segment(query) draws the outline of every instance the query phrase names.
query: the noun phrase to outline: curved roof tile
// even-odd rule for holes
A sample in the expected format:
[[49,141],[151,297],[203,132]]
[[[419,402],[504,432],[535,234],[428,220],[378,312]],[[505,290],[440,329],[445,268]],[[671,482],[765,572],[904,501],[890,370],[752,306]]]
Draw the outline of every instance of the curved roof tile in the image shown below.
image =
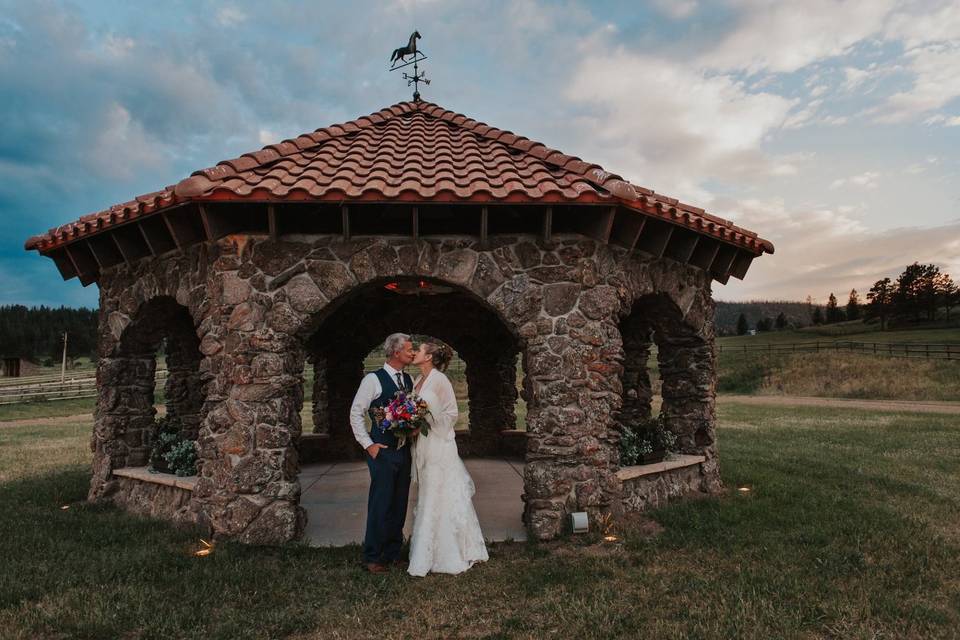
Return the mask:
[[402,102],[347,123],[324,127],[198,171],[173,186],[93,214],[29,239],[24,246],[46,253],[86,235],[98,233],[118,223],[188,201],[247,199],[252,197],[268,199],[341,198],[371,201],[399,199],[486,202],[509,200],[515,202],[590,203],[609,202],[668,219],[728,239],[755,253],[773,252],[773,245],[728,221],[630,183],[619,175],[506,130],[501,130],[428,102]]

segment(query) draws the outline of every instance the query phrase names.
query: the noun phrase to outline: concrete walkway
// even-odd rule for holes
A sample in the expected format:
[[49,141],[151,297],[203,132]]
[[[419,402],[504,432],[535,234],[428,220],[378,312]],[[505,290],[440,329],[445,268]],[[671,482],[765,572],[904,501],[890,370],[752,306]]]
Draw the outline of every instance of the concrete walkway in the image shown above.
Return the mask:
[[[304,465],[299,477],[302,488],[301,505],[308,511],[308,521],[305,537],[313,546],[338,546],[362,542],[366,516],[366,506],[369,484],[369,474],[365,462],[341,462]],[[526,540],[526,532],[522,523],[523,462],[514,460],[478,458],[463,460],[477,488],[474,503],[485,539],[489,541]],[[416,485],[411,490],[405,534],[410,535],[416,498]]]

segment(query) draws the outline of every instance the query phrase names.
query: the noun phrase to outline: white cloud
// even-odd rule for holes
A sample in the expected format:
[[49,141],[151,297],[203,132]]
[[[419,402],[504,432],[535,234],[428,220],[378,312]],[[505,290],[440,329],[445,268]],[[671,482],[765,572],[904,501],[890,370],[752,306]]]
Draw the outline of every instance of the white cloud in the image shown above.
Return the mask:
[[103,117],[102,127],[96,136],[90,156],[96,169],[106,177],[128,178],[145,168],[157,168],[163,164],[162,145],[156,140],[151,138],[142,125],[132,117],[129,111],[121,104],[115,102],[110,105]]
[[233,6],[224,6],[217,10],[215,17],[219,25],[226,27],[234,27],[246,21],[248,16],[241,10]]
[[844,67],[844,73],[845,79],[843,84],[843,88],[848,91],[852,91],[864,83],[871,74],[870,71],[853,67]]
[[[941,108],[960,95],[960,44],[933,44],[911,50],[905,54],[908,61],[908,68],[914,75],[913,85],[907,90],[891,95],[878,110],[877,121],[884,123],[894,123],[908,121]],[[931,123],[937,122],[936,115]]]
[[861,207],[807,208],[791,208],[782,199],[733,201],[720,199],[717,204],[723,212],[730,212],[736,223],[758,231],[776,245],[776,254],[763,256],[755,261],[744,282],[733,279],[725,286],[715,285],[714,296],[725,300],[768,298],[802,300],[808,295],[821,300],[831,292],[846,292],[853,288],[863,291],[878,279],[899,273],[906,265],[918,260],[939,264],[942,270],[955,275],[960,272],[960,222],[923,228],[911,227],[875,231],[857,216],[867,216]]
[[565,93],[569,100],[593,106],[593,115],[584,117],[578,127],[591,136],[585,142],[610,159],[609,165],[647,186],[664,190],[681,189],[687,198],[708,196],[696,185],[701,178],[728,175],[770,175],[776,169],[781,175],[787,173],[780,162],[763,154],[759,149],[765,137],[782,124],[795,101],[770,93],[749,93],[741,82],[724,75],[710,75],[672,60],[629,53],[621,49],[613,52],[600,51],[586,54]]
[[690,17],[697,11],[699,3],[697,0],[654,0],[653,4],[655,8],[663,14],[673,19],[678,20]]
[[931,2],[919,3],[914,6],[916,11],[901,10],[891,15],[885,26],[884,34],[887,39],[902,41],[907,48],[913,48],[933,42],[946,42],[960,40],[960,5],[954,0],[941,1],[939,9],[931,10]]
[[853,176],[834,180],[831,184],[831,189],[837,189],[846,185],[858,186],[869,189],[876,189],[879,185],[879,179],[882,173],[869,171]]
[[281,140],[280,136],[272,131],[265,129],[260,129],[258,132],[258,139],[261,145],[266,145],[275,144]]
[[786,2],[770,2],[766,0],[739,0],[734,2],[742,17],[739,25],[715,48],[704,53],[700,62],[713,68],[731,70],[745,70],[752,73],[764,71],[781,72],[792,72],[818,61],[846,53],[857,43],[880,30],[893,5],[892,0],[808,0],[802,3]]

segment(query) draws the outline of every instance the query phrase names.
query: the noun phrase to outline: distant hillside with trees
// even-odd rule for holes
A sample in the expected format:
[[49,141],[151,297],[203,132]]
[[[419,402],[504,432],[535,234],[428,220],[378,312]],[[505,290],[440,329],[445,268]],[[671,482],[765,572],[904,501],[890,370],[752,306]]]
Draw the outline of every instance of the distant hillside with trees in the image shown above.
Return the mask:
[[932,264],[912,263],[896,279],[884,278],[874,283],[864,295],[855,288],[841,298],[834,292],[828,293],[826,306],[815,304],[810,296],[803,302],[773,301],[717,302],[716,323],[718,335],[742,335],[751,331],[766,331],[815,325],[827,325],[850,321],[879,322],[882,330],[892,327],[905,328],[921,323],[950,322],[957,319],[956,307],[960,306],[960,291],[951,276]]
[[44,306],[28,308],[21,305],[0,306],[0,357],[19,357],[38,362],[48,359],[59,361],[63,347],[62,339],[64,332],[68,332],[67,351],[69,358],[94,356],[96,351],[97,310],[82,308],[78,309],[65,307],[53,308]]
[[763,328],[769,322],[771,330],[777,328],[778,318],[782,324],[781,328],[797,328],[811,324],[811,315],[812,303],[792,301],[773,301],[756,300],[743,302],[717,302],[715,318],[718,335],[734,335],[741,333],[738,329],[738,321],[743,317],[740,327],[744,334],[747,330],[756,329],[759,322]]

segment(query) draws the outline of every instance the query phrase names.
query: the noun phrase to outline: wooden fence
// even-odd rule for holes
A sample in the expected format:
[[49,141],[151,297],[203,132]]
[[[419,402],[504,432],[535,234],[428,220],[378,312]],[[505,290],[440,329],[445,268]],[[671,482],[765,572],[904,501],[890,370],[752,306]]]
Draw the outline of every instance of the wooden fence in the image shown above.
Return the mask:
[[[97,397],[95,370],[89,369],[82,372],[74,372],[61,383],[60,373],[37,376],[13,378],[0,378],[0,405],[31,402],[89,398]],[[466,366],[458,356],[451,361],[449,372],[452,376],[462,377]],[[167,369],[157,369],[156,376],[157,389],[161,389],[167,377]],[[366,370],[372,370],[383,364],[381,360],[370,360],[366,363]],[[305,372],[309,386],[312,382],[312,368]],[[416,374],[416,370],[411,370],[412,375]]]
[[[88,398],[96,397],[96,378],[92,371],[87,371],[68,378],[61,382],[59,374],[42,376],[35,376],[28,378],[8,378],[0,382],[0,405],[42,401]],[[156,372],[156,383],[162,390],[162,383],[167,379],[167,369],[161,369]]]
[[752,345],[718,345],[718,353],[727,355],[760,356],[766,354],[813,353],[823,352],[854,353],[888,357],[917,358],[931,360],[953,360],[960,361],[960,344],[891,343],[840,341],[818,342],[799,343],[772,343]]

